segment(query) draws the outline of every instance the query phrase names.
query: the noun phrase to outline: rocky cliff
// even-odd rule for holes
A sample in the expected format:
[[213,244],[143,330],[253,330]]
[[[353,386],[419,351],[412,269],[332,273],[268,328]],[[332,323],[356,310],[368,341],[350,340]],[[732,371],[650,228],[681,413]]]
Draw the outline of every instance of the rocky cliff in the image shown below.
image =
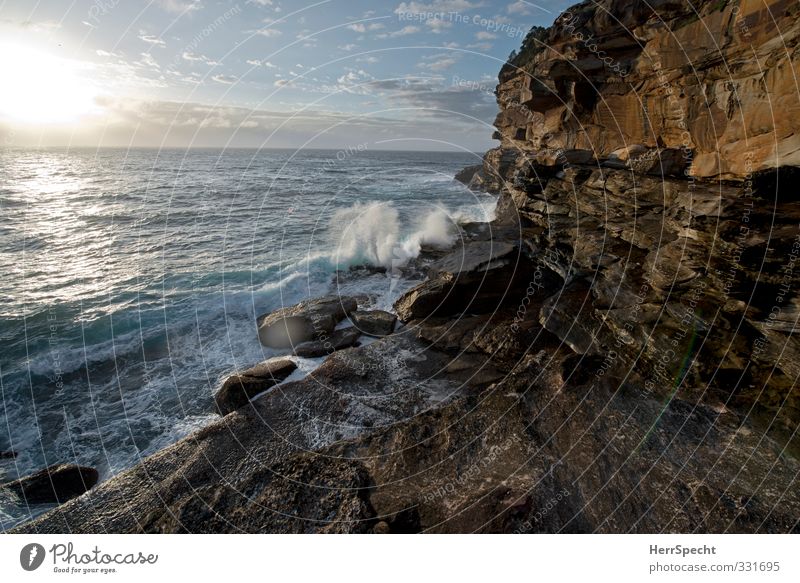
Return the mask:
[[497,94],[501,110],[496,122],[502,153],[515,152],[544,165],[597,161],[608,166],[634,167],[638,172],[741,180],[755,172],[800,163],[800,104],[798,97],[800,6],[789,0],[736,0],[628,2],[624,0],[604,0],[579,3],[562,14],[550,29],[533,29],[519,53],[502,69]]
[[574,6],[549,29],[532,31],[519,53],[499,73],[497,131],[502,146],[489,152],[471,185],[499,192],[498,220],[489,225],[464,225],[458,245],[449,253],[422,258],[426,279],[396,302],[401,328],[369,345],[338,350],[305,379],[280,384],[202,430],[19,530],[26,532],[797,532],[800,515],[797,377],[800,372],[800,344],[796,338],[800,205],[794,192],[797,161],[796,4],[785,1],[598,1]]

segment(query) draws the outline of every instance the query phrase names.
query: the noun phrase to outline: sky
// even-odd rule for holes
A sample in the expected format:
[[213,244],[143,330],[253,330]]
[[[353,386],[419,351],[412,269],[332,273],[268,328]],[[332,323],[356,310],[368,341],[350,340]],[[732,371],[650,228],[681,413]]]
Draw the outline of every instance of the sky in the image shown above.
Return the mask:
[[0,1],[0,147],[61,146],[84,147],[187,147],[354,148],[364,144],[373,149],[482,151],[493,146],[491,124],[498,110],[493,93],[498,72],[511,51],[518,48],[531,25],[549,25],[572,0],[430,0],[419,2],[340,0],[39,0]]

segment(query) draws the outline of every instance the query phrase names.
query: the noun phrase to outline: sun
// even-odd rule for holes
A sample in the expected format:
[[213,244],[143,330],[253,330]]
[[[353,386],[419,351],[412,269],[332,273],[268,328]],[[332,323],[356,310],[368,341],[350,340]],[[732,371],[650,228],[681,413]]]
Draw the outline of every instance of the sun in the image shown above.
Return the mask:
[[79,68],[76,62],[20,45],[0,44],[0,78],[4,81],[0,93],[0,117],[9,121],[35,124],[68,123],[77,121],[83,116],[90,113],[96,109],[95,101],[96,91],[80,74]]

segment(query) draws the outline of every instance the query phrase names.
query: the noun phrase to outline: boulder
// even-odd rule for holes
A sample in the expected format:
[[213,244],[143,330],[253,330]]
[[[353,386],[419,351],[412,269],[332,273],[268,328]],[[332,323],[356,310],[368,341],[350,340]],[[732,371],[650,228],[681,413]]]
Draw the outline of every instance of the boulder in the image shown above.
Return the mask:
[[338,350],[355,346],[362,332],[354,327],[348,327],[334,331],[328,336],[324,336],[318,340],[302,343],[296,346],[294,351],[295,355],[306,358],[315,358],[329,355]]
[[350,315],[350,319],[358,330],[362,333],[369,336],[380,337],[386,336],[392,333],[397,319],[397,315],[381,310],[375,310],[371,311],[358,311],[354,312]]
[[223,416],[247,404],[250,399],[276,385],[284,380],[297,369],[296,363],[287,357],[270,359],[240,373],[227,378],[215,396],[215,402],[218,410]]
[[261,316],[257,319],[259,339],[264,346],[275,348],[289,348],[331,333],[340,321],[358,308],[356,298],[340,296],[326,296],[305,301],[293,306],[284,308]]
[[478,164],[465,167],[455,175],[455,180],[464,184],[469,185],[471,184],[476,174],[477,174],[481,171],[483,166],[482,164]]
[[0,453],[0,459],[12,459],[16,458],[18,454],[14,451],[3,451],[1,452]]
[[80,466],[72,464],[59,464],[48,467],[33,474],[5,484],[3,487],[15,493],[29,504],[63,503],[84,493],[96,485],[99,479],[98,471],[91,467]]

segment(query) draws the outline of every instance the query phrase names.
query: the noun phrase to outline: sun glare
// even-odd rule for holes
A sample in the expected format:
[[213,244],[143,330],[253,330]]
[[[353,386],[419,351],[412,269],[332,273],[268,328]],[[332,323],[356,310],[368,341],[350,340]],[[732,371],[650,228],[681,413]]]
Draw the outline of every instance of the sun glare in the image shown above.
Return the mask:
[[0,91],[0,117],[13,122],[34,123],[67,123],[76,121],[82,116],[95,110],[95,92],[89,83],[82,79],[74,62],[20,45],[0,45],[0,76],[3,80],[3,87]]

